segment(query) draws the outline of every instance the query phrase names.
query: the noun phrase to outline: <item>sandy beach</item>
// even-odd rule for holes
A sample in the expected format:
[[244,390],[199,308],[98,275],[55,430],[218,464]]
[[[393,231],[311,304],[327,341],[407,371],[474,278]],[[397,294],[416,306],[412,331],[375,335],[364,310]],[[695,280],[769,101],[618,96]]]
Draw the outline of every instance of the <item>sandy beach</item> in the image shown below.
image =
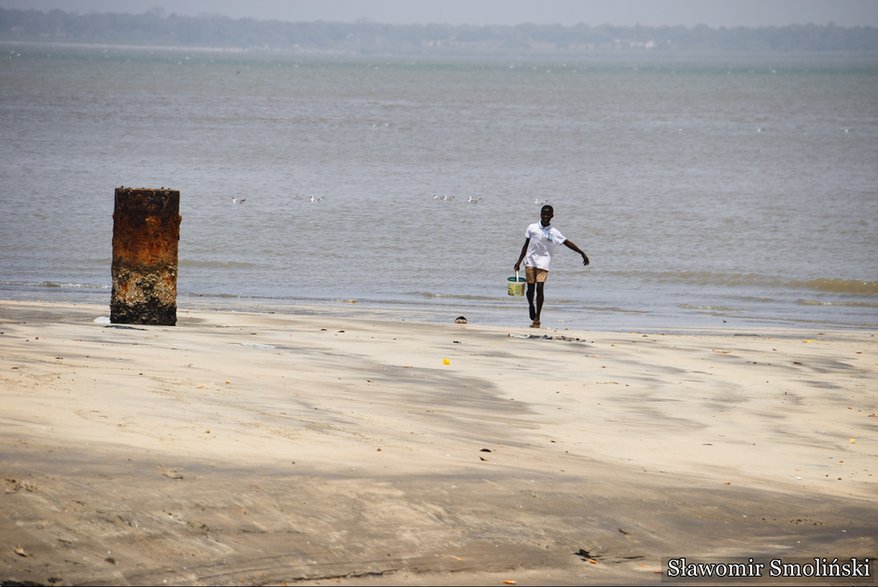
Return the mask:
[[[737,557],[800,559],[878,557],[878,344],[873,331],[749,330],[620,333],[466,325],[404,322],[394,318],[180,310],[175,327],[107,325],[104,306],[2,301],[0,310],[0,583],[77,584],[562,584],[661,583],[670,557],[719,562]],[[873,578],[833,582],[874,584]]]

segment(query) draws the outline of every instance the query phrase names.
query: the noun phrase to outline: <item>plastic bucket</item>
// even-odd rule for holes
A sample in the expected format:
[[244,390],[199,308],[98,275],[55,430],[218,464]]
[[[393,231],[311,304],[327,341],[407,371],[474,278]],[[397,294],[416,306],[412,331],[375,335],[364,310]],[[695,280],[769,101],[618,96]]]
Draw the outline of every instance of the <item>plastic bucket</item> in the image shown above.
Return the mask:
[[515,276],[507,277],[507,293],[511,296],[523,296],[525,292],[525,277],[519,277],[519,273],[516,272]]

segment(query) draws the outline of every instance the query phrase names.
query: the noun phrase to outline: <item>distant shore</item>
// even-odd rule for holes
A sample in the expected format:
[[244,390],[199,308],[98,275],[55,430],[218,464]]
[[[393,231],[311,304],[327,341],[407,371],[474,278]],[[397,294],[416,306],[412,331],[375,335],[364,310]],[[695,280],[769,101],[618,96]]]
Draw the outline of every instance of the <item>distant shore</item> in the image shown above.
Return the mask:
[[834,23],[744,27],[672,26],[624,26],[605,24],[594,26],[581,22],[575,25],[521,23],[513,25],[391,24],[365,21],[349,22],[289,22],[231,18],[215,14],[198,16],[166,15],[152,11],[142,14],[79,14],[56,10],[50,12],[0,8],[0,40],[173,45],[185,48],[219,46],[259,51],[286,50],[327,53],[421,55],[554,55],[568,58],[598,52],[626,53],[632,55],[661,54],[679,55],[688,52],[735,51],[744,54],[762,51],[778,54],[800,51],[827,53],[850,51],[872,53],[878,52],[878,29],[870,26],[840,26]]
[[276,584],[293,582],[347,584],[517,584],[660,583],[669,557],[722,562],[733,557],[873,557],[878,550],[876,471],[878,347],[874,331],[751,329],[727,333],[604,332],[405,322],[371,309],[360,317],[354,304],[345,315],[179,310],[177,327],[106,325],[104,305],[0,301],[0,461],[4,493],[0,497],[0,582],[27,581],[43,584]]

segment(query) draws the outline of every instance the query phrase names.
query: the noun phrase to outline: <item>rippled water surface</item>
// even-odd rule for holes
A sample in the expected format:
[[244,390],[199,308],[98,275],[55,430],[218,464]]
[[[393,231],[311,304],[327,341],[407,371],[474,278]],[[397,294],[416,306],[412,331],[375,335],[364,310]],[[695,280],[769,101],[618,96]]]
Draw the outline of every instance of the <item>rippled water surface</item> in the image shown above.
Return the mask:
[[527,324],[524,302],[505,293],[528,224],[538,220],[539,201],[548,200],[556,207],[555,227],[589,253],[593,265],[585,270],[573,252],[560,249],[547,286],[546,327],[625,328],[724,324],[878,326],[878,62],[874,58],[794,56],[606,57],[566,61],[478,60],[438,61],[359,57],[306,57],[158,50],[2,47],[0,66],[0,297],[109,302],[113,196],[116,186],[169,187],[181,190],[179,305],[341,304],[344,300],[392,308],[402,317],[444,321],[463,313],[474,323]]

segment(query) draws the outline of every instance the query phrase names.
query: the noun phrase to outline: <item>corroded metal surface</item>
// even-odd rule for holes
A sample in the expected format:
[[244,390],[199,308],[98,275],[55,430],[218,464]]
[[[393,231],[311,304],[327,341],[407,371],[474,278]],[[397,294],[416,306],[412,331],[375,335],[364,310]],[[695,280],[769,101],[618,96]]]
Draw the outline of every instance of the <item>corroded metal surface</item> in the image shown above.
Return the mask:
[[112,323],[170,325],[176,324],[176,299],[179,233],[179,190],[118,187],[115,191],[112,272],[112,289],[110,319]]

